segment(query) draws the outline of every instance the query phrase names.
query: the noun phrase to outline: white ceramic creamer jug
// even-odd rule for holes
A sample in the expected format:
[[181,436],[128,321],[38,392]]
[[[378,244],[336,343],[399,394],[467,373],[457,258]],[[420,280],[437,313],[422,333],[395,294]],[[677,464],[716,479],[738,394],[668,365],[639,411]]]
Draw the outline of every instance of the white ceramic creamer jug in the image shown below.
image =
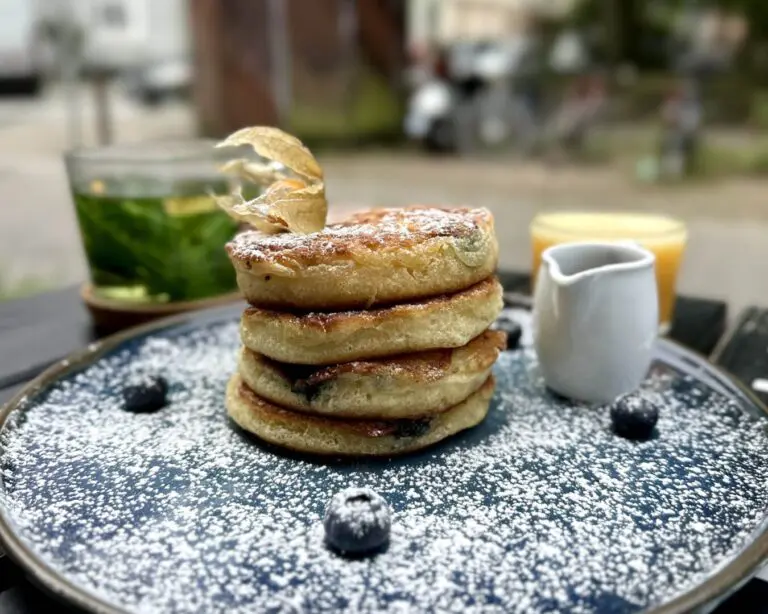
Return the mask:
[[541,370],[546,383],[555,392],[573,399],[593,403],[607,403],[639,386],[648,371],[652,356],[652,348],[658,329],[658,303],[653,254],[634,243],[626,242],[596,243],[563,243],[544,251],[535,289],[533,322],[535,343]]

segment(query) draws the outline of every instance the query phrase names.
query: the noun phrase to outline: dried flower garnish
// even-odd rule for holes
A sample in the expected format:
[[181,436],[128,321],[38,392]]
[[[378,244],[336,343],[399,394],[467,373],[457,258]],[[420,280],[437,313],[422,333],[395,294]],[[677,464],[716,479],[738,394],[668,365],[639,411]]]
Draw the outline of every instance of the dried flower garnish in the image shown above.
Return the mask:
[[257,154],[273,163],[262,164],[242,159],[235,159],[224,165],[222,170],[243,180],[266,187],[260,196],[252,200],[245,200],[240,191],[224,196],[214,196],[217,204],[236,220],[247,223],[263,232],[272,234],[286,231],[304,234],[320,231],[326,224],[327,208],[322,170],[310,151],[295,137],[273,127],[252,127],[239,130],[215,146],[220,147],[251,146]]

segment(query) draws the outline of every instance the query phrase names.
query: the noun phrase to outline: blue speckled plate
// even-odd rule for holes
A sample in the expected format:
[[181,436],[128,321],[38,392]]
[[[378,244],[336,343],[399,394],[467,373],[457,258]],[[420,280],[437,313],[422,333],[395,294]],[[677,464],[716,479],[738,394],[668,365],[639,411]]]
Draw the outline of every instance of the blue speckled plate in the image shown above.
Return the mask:
[[[711,607],[747,578],[768,552],[768,443],[765,412],[731,380],[700,358],[668,342],[659,341],[655,363],[640,394],[661,408],[656,437],[644,443],[626,441],[611,433],[606,408],[586,407],[552,396],[544,387],[531,349],[504,353],[496,365],[497,389],[488,417],[480,426],[421,453],[391,460],[325,461],[282,453],[240,432],[227,418],[222,404],[225,382],[235,366],[238,309],[227,308],[156,325],[108,340],[49,370],[0,412],[0,536],[8,552],[42,584],[82,608],[97,611],[207,612],[433,611],[446,612],[680,612]],[[351,484],[370,486],[387,498],[395,513],[389,550],[370,559],[346,560],[324,547],[320,517],[331,494]],[[170,381],[170,406],[151,416],[121,412],[120,389],[126,379],[145,373],[161,373]]]

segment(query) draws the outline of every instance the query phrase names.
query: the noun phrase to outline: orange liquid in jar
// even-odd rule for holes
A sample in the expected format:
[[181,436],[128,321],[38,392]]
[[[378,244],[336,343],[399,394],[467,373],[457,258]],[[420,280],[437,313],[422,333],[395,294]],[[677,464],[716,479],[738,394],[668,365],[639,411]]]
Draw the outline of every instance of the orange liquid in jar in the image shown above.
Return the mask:
[[538,215],[531,226],[533,257],[533,280],[535,281],[543,251],[551,246],[567,242],[586,241],[634,240],[656,255],[655,268],[658,288],[660,328],[667,331],[672,320],[675,298],[676,281],[686,242],[687,234],[684,224],[675,219],[659,215],[620,213],[578,213],[563,212]]

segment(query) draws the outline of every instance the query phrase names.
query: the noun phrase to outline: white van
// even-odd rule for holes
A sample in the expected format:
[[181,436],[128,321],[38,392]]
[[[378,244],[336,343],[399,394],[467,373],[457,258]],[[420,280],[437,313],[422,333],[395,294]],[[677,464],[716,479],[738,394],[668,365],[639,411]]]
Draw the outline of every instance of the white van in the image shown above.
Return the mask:
[[41,69],[39,41],[37,31],[36,3],[26,0],[0,0],[0,87],[26,93],[35,93],[40,85],[42,69]]
[[191,83],[192,72],[186,0],[77,0],[77,16],[86,33],[83,61],[86,69],[103,68],[121,73],[127,80],[130,92],[147,102],[157,102],[167,97],[184,94]]

